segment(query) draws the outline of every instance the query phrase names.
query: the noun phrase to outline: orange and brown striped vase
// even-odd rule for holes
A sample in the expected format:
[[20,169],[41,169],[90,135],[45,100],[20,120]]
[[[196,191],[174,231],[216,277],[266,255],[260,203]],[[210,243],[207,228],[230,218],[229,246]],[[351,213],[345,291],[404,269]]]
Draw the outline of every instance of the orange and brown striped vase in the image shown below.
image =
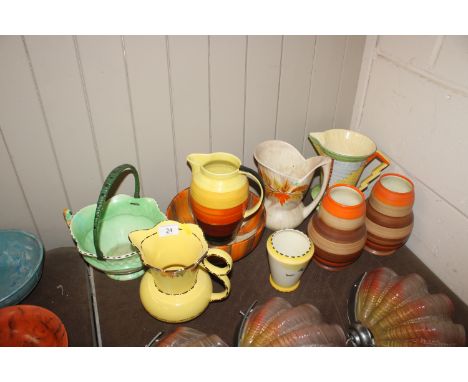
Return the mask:
[[[240,159],[229,153],[218,152],[209,154],[190,154],[187,158],[192,170],[192,179],[189,192],[189,204],[197,224],[201,227],[207,241],[216,245],[229,243],[235,238],[243,220],[253,215],[259,209],[263,202],[263,187],[261,179],[256,172],[242,165]],[[249,185],[248,178],[252,179],[259,187],[260,198],[253,207],[248,208],[249,200]]]
[[320,209],[314,213],[308,224],[308,234],[315,246],[315,253],[313,259],[319,266],[328,270],[336,271],[344,269],[356,261],[362,253],[366,240],[366,232],[365,219],[366,213],[365,196],[359,189],[353,186],[344,184],[336,184],[328,189],[321,203]]
[[373,254],[383,256],[392,254],[399,248],[405,244],[411,233],[413,226],[413,214],[412,209],[415,197],[413,182],[405,176],[393,173],[382,175],[373,188],[370,196],[367,202],[366,223],[368,235],[365,250]]

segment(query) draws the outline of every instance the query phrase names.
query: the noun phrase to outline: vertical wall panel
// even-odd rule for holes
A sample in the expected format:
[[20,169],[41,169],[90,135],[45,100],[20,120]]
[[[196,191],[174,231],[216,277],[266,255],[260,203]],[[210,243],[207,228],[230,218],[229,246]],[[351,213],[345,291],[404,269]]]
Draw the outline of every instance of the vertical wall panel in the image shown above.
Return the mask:
[[[138,168],[138,162],[131,116],[125,67],[120,36],[79,36],[78,43],[80,56],[96,137],[99,156],[105,176],[116,166],[125,163],[130,163]],[[128,176],[117,192],[129,194],[133,193],[133,180]],[[142,181],[144,187],[144,179]]]
[[0,37],[0,60],[2,64],[0,72],[0,125],[25,192],[42,238],[46,247],[50,248],[54,246],[70,245],[70,239],[64,222],[61,216],[62,210],[68,204],[47,130],[35,86],[22,41],[20,37]]
[[13,165],[11,161],[4,141],[2,132],[0,130],[0,175],[2,178],[1,184],[0,211],[0,229],[22,229],[33,233],[38,234],[31,214],[16,175]]
[[365,36],[349,36],[346,43],[344,60],[342,67],[339,91],[338,97],[336,103],[336,109],[334,123],[334,128],[350,129],[351,119],[357,87],[365,42]]
[[[143,194],[155,198],[163,211],[177,191],[190,185],[191,173],[185,157],[193,152],[226,151],[239,156],[246,165],[253,167],[253,149],[262,141],[275,138],[286,140],[302,150],[302,143],[311,155],[312,149],[305,138],[311,130],[321,130],[346,124],[355,97],[353,87],[359,72],[362,37],[347,37],[281,36],[127,36],[27,36],[24,41],[19,37],[0,37],[0,177],[8,180],[2,184],[0,227],[14,226],[32,231],[36,228],[48,248],[72,244],[61,213],[64,206],[76,210],[95,201],[104,177],[117,165],[128,162],[138,166],[141,177]],[[129,176],[116,192],[133,193],[133,179]],[[441,71],[449,68],[441,58]]]
[[125,40],[126,57],[127,61],[131,96],[133,108],[141,169],[141,175],[144,180],[146,196],[156,198],[160,207],[164,211],[177,190],[176,182],[172,128],[168,70],[167,61],[166,40],[164,36],[127,36]]
[[246,109],[245,112],[245,139],[244,146],[243,163],[250,167],[255,167],[253,160],[253,153],[256,145],[262,141],[275,138],[275,128],[278,97],[280,67],[281,55],[281,37],[277,36],[248,36],[247,67]]
[[30,55],[40,94],[44,105],[51,134],[57,154],[58,164],[61,170],[69,199],[71,204],[70,208],[75,212],[85,206],[96,202],[103,180],[100,173],[98,160],[83,92],[82,83],[77,61],[74,44],[72,37],[58,36],[34,36],[26,38],[28,50]]
[[176,142],[176,149],[178,184],[179,190],[189,186],[191,177],[191,173],[186,161],[186,156],[193,152],[206,153],[210,151],[210,141],[208,79],[208,36],[176,36],[169,38],[170,70],[172,93],[174,123]]
[[245,80],[246,36],[212,36],[210,39],[210,100],[212,139],[212,151],[228,151],[242,159],[243,143]]
[[[339,92],[339,87],[342,69],[343,59],[345,51],[346,37],[338,36],[318,36],[316,45],[314,65],[313,69],[307,119],[306,132],[306,138],[309,132],[314,131],[321,131],[333,128],[333,122],[335,118],[336,104]],[[307,137],[304,143],[304,155],[308,157],[316,154]]]
[[277,124],[276,130],[277,139],[283,140],[288,142],[295,146],[299,151],[302,151],[307,113],[308,101],[315,45],[315,36],[284,36],[283,51],[281,66],[281,70]]

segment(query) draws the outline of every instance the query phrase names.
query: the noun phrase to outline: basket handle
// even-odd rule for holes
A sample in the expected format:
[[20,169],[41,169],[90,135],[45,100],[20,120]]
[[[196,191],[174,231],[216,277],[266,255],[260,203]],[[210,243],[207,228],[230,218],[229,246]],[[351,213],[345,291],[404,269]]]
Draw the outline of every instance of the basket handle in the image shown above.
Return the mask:
[[134,198],[140,198],[140,182],[138,173],[134,166],[127,164],[123,164],[118,166],[111,171],[107,177],[101,189],[97,203],[94,220],[93,233],[94,244],[98,260],[103,260],[104,257],[99,244],[99,234],[102,222],[102,215],[104,207],[104,203],[107,201],[110,192],[113,186],[120,177],[127,171],[131,172],[134,176],[135,181]]

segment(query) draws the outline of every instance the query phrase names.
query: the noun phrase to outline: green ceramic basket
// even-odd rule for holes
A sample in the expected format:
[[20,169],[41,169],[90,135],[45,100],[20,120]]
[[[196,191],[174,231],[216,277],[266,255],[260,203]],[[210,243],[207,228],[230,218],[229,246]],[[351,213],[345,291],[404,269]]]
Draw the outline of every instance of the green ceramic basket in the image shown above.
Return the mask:
[[[128,234],[132,231],[152,228],[161,221],[166,220],[166,216],[161,212],[156,201],[150,198],[140,198],[140,186],[138,173],[132,165],[124,164],[113,169],[107,177],[101,190],[97,203],[83,208],[73,215],[69,209],[64,209],[64,216],[78,250],[86,262],[95,268],[107,274],[110,278],[118,280],[128,280],[138,278],[144,274],[144,266],[137,250],[133,247],[128,238]],[[135,181],[134,197],[122,194],[116,195],[108,200],[111,190],[118,180],[129,172],[133,174]]]

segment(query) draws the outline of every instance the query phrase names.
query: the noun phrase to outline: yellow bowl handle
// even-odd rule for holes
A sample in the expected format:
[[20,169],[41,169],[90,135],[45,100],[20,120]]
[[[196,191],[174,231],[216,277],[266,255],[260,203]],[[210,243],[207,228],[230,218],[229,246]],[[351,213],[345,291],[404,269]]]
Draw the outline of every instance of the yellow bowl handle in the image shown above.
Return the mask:
[[[216,248],[209,248],[207,255],[202,262],[202,266],[210,273],[218,278],[222,283],[225,289],[221,292],[213,292],[210,299],[211,302],[215,301],[219,301],[225,299],[229,295],[231,288],[231,284],[229,279],[227,275],[230,271],[233,263],[232,259],[228,253],[220,249]],[[226,267],[219,267],[209,262],[208,257],[213,256],[223,259],[226,263]]]
[[370,163],[372,160],[377,159],[381,162],[378,166],[374,168],[369,176],[361,182],[358,188],[362,191],[366,189],[368,187],[369,183],[376,179],[385,168],[389,166],[390,162],[389,160],[384,154],[377,150],[374,154],[369,157],[366,162],[366,165]]

